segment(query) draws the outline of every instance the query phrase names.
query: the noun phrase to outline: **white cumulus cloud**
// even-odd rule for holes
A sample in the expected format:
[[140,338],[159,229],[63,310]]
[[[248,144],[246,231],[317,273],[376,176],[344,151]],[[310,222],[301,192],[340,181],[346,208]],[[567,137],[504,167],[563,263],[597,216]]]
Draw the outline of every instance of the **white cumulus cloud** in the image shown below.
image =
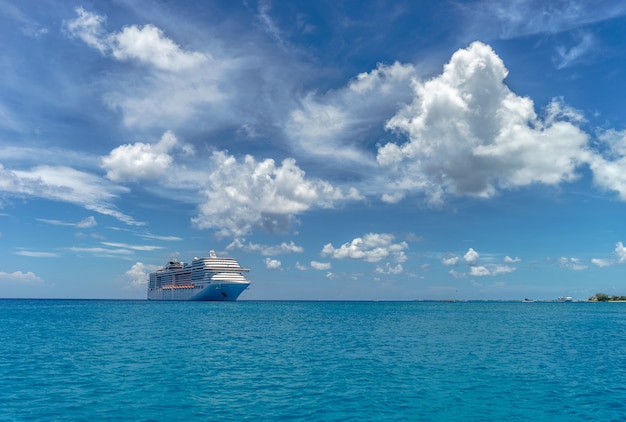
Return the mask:
[[198,52],[186,51],[165,35],[162,30],[150,24],[141,27],[136,25],[127,26],[117,33],[107,33],[104,27],[106,17],[90,12],[79,6],[76,10],[78,16],[74,19],[64,23],[65,30],[73,37],[81,40],[91,47],[98,49],[102,54],[109,54],[118,60],[133,60],[154,66],[159,69],[175,71],[192,67],[208,59],[207,55]]
[[[166,173],[173,161],[173,157],[169,154],[178,144],[177,138],[171,131],[167,131],[156,144],[148,144],[139,142],[132,144],[125,144],[118,147],[111,151],[109,155],[101,159],[102,165],[107,171],[107,177],[113,181],[133,181],[145,179],[157,179]],[[183,146],[184,151],[190,151],[188,147]]]
[[465,255],[464,254],[464,259],[465,263],[471,266],[476,264],[477,261],[480,256],[478,252],[476,252],[473,248],[469,248]]
[[331,263],[327,262],[326,264],[325,262],[311,261],[310,264],[311,268],[315,269],[316,270],[330,270],[331,268]]
[[148,24],[143,27],[135,26],[125,27],[121,32],[111,35],[109,38],[112,54],[117,60],[135,60],[155,66],[160,69],[176,71],[193,67],[207,60],[207,56],[198,52],[189,52],[182,49],[175,43],[164,35],[163,31],[152,25]]
[[126,270],[125,276],[129,282],[129,288],[144,288],[147,286],[149,273],[150,273],[156,270],[161,267],[153,265],[147,265],[140,262],[136,262],[127,272]]
[[457,256],[453,256],[451,257],[443,258],[442,260],[442,264],[445,266],[451,266],[456,265],[460,258]]
[[619,263],[623,263],[626,262],[626,248],[621,241],[616,243],[615,252]]
[[266,268],[272,270],[278,269],[280,268],[282,264],[281,261],[274,259],[270,258],[266,258],[265,261]]
[[335,259],[354,259],[363,260],[369,262],[377,262],[390,257],[399,263],[405,262],[407,258],[404,252],[408,247],[407,243],[403,241],[398,243],[394,243],[395,238],[392,234],[382,233],[370,233],[357,238],[336,248],[330,243],[325,245],[321,253],[324,256],[329,256]]
[[595,265],[602,268],[603,267],[607,267],[613,265],[615,262],[613,260],[600,258],[594,258],[590,261]]
[[273,159],[258,161],[248,155],[241,162],[224,152],[214,152],[212,158],[212,170],[204,184],[203,194],[205,199],[199,207],[199,214],[192,220],[198,228],[216,228],[221,236],[233,235],[240,236],[250,232],[254,228],[263,228],[269,231],[286,230],[294,221],[296,215],[314,207],[330,208],[338,201],[354,200],[362,198],[354,188],[345,192],[325,181],[314,179],[307,179],[303,170],[298,167],[294,159],[286,159],[278,166]]
[[404,144],[388,143],[378,149],[377,161],[388,176],[392,189],[402,192],[418,191],[426,193],[432,203],[440,202],[445,194],[469,195],[481,197],[492,197],[500,189],[529,185],[535,183],[556,184],[577,179],[576,167],[588,159],[586,148],[588,135],[575,125],[583,118],[579,114],[555,100],[549,105],[543,118],[537,116],[531,99],[516,95],[503,83],[508,72],[499,56],[487,45],[476,41],[467,48],[457,51],[445,66],[442,74],[425,82],[414,81],[414,101],[388,120],[387,128],[407,137],[408,141]]

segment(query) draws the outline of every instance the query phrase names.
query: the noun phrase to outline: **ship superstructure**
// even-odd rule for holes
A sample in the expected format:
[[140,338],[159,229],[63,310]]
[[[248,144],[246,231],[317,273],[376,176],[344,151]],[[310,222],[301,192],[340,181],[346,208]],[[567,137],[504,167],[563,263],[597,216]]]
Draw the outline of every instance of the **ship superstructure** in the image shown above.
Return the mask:
[[148,294],[148,300],[184,300],[207,301],[234,301],[251,283],[242,275],[250,269],[241,267],[235,259],[229,258],[217,257],[215,251],[210,251],[209,257],[199,258],[194,258],[192,262],[188,264],[174,259],[162,268],[149,275]]

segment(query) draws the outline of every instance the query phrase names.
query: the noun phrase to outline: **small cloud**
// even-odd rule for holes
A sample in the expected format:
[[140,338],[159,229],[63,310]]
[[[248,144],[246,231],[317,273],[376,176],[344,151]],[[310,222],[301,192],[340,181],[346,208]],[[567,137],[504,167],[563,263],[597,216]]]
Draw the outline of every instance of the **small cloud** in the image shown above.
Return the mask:
[[17,271],[12,273],[0,272],[0,282],[6,283],[17,284],[36,284],[43,283],[43,280],[32,272],[24,273],[20,271]]
[[490,272],[486,267],[482,266],[472,266],[470,271],[470,275],[473,276],[479,277],[488,276],[492,274]]
[[505,256],[504,261],[506,263],[516,263],[521,262],[521,259],[518,257],[512,258],[508,256]]
[[16,252],[17,255],[29,257],[42,258],[56,258],[60,256],[59,254],[51,252],[31,251],[23,250],[19,250],[21,251]]
[[460,258],[457,256],[453,256],[451,257],[442,259],[442,264],[445,266],[451,266],[456,265]]
[[615,249],[615,253],[618,259],[618,263],[622,263],[626,262],[626,248],[621,241],[617,243]]
[[558,264],[560,267],[576,271],[585,270],[588,268],[587,265],[583,264],[578,258],[572,258],[562,257],[558,259]]
[[97,224],[96,220],[93,216],[89,216],[77,223],[76,222],[76,227],[81,228],[91,228],[97,226]]
[[605,267],[617,264],[621,264],[626,262],[626,248],[620,240],[615,246],[614,252],[616,259],[594,258],[590,261],[595,265],[599,267]]
[[613,265],[615,263],[613,260],[607,259],[594,258],[590,260],[593,264],[599,267],[605,267]]
[[392,193],[385,193],[381,196],[381,200],[386,203],[393,204],[395,204],[399,202],[403,199],[404,199],[405,195],[403,192],[396,192]]
[[377,266],[375,271],[378,273],[383,274],[399,274],[403,272],[403,266],[399,263],[394,266],[393,266],[389,263],[387,263],[383,266]]
[[144,238],[157,240],[166,241],[179,241],[183,240],[183,238],[176,236],[162,236],[150,234],[137,234],[137,236]]
[[271,270],[275,270],[280,268],[282,264],[281,261],[269,258],[266,258],[265,261],[266,268]]
[[454,277],[457,278],[462,278],[466,277],[466,274],[461,272],[459,272],[453,269],[448,272],[448,273]]
[[147,286],[149,273],[154,271],[160,267],[153,265],[146,265],[140,262],[136,262],[125,274],[126,278],[129,280],[129,288],[144,288]]
[[35,218],[35,220],[48,224],[62,226],[70,226],[80,228],[88,228],[95,227],[97,224],[96,220],[93,216],[89,216],[80,221],[76,223],[63,221],[54,219]]
[[514,267],[497,265],[489,268],[490,270],[490,274],[493,275],[505,274],[514,272],[517,269]]
[[465,255],[464,254],[464,259],[466,264],[471,266],[476,265],[477,260],[480,256],[473,248],[469,248],[469,249]]
[[53,219],[35,218],[35,220],[48,224],[62,226],[73,226],[76,224]]
[[331,263],[326,263],[314,261],[312,261],[310,262],[311,268],[312,268],[316,270],[329,270],[331,267]]
[[558,62],[556,66],[559,70],[568,67],[572,64],[588,56],[588,53],[593,50],[596,43],[593,34],[586,32],[578,35],[578,43],[569,49],[560,45],[557,49],[557,60]]

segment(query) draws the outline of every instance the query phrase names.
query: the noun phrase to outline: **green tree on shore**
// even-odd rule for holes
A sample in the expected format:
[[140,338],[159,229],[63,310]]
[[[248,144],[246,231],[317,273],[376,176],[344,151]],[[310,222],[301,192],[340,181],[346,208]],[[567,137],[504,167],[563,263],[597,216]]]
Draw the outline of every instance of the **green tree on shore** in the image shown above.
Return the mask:
[[610,301],[626,301],[626,296],[611,296],[604,293],[596,293],[596,295],[589,298],[589,301],[607,302]]

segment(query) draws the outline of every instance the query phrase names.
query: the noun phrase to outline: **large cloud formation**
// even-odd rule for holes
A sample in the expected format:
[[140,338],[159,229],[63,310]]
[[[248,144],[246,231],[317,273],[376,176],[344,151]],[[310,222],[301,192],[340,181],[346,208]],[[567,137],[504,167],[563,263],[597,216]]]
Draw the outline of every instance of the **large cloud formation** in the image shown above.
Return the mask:
[[268,231],[283,230],[289,227],[293,222],[295,215],[316,206],[323,207],[331,207],[336,201],[360,199],[359,193],[353,188],[345,192],[325,181],[306,178],[303,170],[298,167],[294,159],[286,159],[278,166],[272,158],[259,161],[248,155],[240,162],[234,157],[219,151],[212,154],[212,171],[205,182],[202,194],[205,198],[199,209],[199,214],[193,221],[197,227],[219,229],[218,234],[224,236],[229,235],[240,236],[247,234],[255,227],[262,227]]
[[390,201],[400,199],[405,192],[416,190],[425,192],[436,203],[445,194],[457,194],[491,198],[499,188],[511,188],[536,183],[555,184],[576,179],[576,166],[588,160],[587,146],[588,136],[574,124],[583,117],[555,100],[549,106],[543,119],[536,115],[532,99],[516,95],[503,83],[508,72],[499,56],[487,45],[476,42],[465,49],[457,51],[445,66],[442,74],[425,82],[414,81],[414,101],[405,107],[387,122],[387,128],[407,137],[408,141],[404,144],[388,143],[378,149],[377,161],[390,178],[394,191],[384,198]]

